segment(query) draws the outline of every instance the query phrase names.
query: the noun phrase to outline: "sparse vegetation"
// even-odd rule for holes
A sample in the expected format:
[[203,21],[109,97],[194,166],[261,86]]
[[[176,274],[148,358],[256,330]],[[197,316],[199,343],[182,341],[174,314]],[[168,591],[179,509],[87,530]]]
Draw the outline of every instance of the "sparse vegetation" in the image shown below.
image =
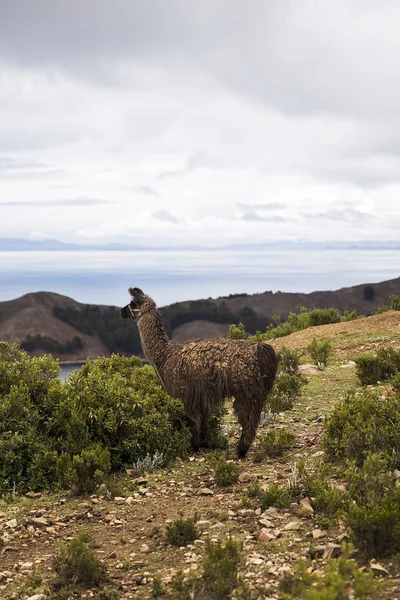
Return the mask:
[[349,481],[349,493],[352,500],[345,515],[345,519],[353,534],[356,545],[370,557],[378,557],[392,554],[400,550],[400,489],[397,485],[396,477],[389,471],[387,458],[381,454],[369,453],[362,467],[358,467],[356,463],[352,464],[347,473],[347,477]]
[[307,348],[314,362],[320,369],[324,369],[328,365],[328,360],[332,352],[332,343],[329,339],[321,340],[317,340],[317,338],[314,338]]
[[272,429],[259,438],[259,450],[263,453],[264,457],[277,457],[282,456],[285,450],[291,446],[295,438],[293,434],[283,429]]
[[309,309],[302,307],[299,313],[290,312],[287,321],[282,323],[280,317],[274,317],[274,324],[268,326],[265,333],[258,332],[255,337],[259,341],[271,339],[286,336],[296,331],[300,331],[309,327],[340,322],[353,320],[357,318],[356,311],[345,311],[341,314],[339,310],[335,308],[321,308]]
[[379,349],[375,355],[369,354],[362,355],[356,358],[356,371],[362,385],[373,385],[380,381],[387,381],[396,375],[400,370],[400,352],[390,347],[384,347]]
[[325,424],[324,448],[328,458],[338,461],[354,460],[358,466],[362,466],[369,452],[382,452],[387,458],[391,467],[396,469],[400,464],[400,397],[387,396],[383,397],[372,391],[366,391],[362,393],[351,392],[343,399],[339,401],[334,409],[328,417]]
[[241,548],[240,543],[231,538],[229,538],[224,545],[219,542],[215,543],[207,539],[206,547],[206,551],[203,562],[203,577],[205,585],[212,598],[216,600],[222,600],[228,597],[237,584],[237,576],[240,559],[240,554]]
[[221,487],[226,487],[230,486],[234,484],[238,481],[239,473],[239,468],[234,462],[224,459],[220,459],[217,465],[215,472],[215,480],[217,484]]
[[249,486],[247,494],[249,498],[255,499],[260,507],[265,510],[272,506],[279,508],[288,508],[293,500],[293,491],[287,486],[281,486],[277,484],[273,484],[266,490],[261,489],[258,481],[257,481],[250,486]]
[[285,600],[340,600],[351,597],[355,600],[365,600],[369,598],[376,598],[376,593],[379,586],[371,572],[360,570],[358,565],[354,559],[350,558],[353,549],[351,545],[342,547],[342,555],[338,558],[328,559],[325,571],[325,576],[321,576],[320,572],[314,571],[311,563],[301,559],[295,566],[294,575],[284,575],[279,586]]
[[279,413],[279,412],[292,409],[294,401],[300,397],[302,392],[303,387],[306,383],[306,378],[298,371],[300,360],[297,352],[284,348],[278,354],[278,370],[273,390],[269,398],[269,405],[273,413]]
[[174,546],[184,546],[198,538],[199,534],[195,526],[196,518],[190,518],[184,519],[182,515],[180,518],[172,523],[167,524],[166,532],[166,536],[169,543]]
[[53,562],[53,567],[55,574],[53,582],[53,586],[55,590],[65,587],[78,585],[86,588],[97,586],[106,579],[105,569],[94,553],[91,547],[91,540],[90,535],[85,532],[81,532],[67,544],[62,544]]

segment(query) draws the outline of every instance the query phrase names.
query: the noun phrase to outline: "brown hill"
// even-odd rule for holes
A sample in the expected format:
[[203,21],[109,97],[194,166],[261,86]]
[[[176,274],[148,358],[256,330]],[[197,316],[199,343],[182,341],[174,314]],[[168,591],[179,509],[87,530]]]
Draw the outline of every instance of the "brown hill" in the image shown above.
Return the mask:
[[[48,292],[29,293],[17,299],[0,303],[0,340],[13,341],[20,343],[36,337],[36,348],[28,350],[33,354],[42,354],[47,350],[63,361],[77,361],[117,352],[131,352],[140,354],[140,342],[135,326],[120,319],[118,308],[83,304],[64,296]],[[376,309],[388,303],[390,294],[400,295],[400,278],[375,284],[366,284],[333,291],[319,291],[308,294],[300,293],[268,292],[253,295],[239,294],[213,299],[176,303],[161,309],[169,332],[174,342],[199,337],[213,337],[227,335],[230,323],[244,322],[248,331],[263,330],[271,322],[274,315],[279,315],[284,321],[290,312],[299,312],[302,307],[337,308],[341,311],[356,310],[358,314],[369,315]],[[71,342],[78,338],[79,348],[70,349]]]
[[[20,343],[25,341],[30,336],[41,336],[55,340],[61,345],[65,345],[77,335],[81,338],[83,346],[82,350],[77,350],[71,353],[65,353],[53,352],[54,356],[65,361],[83,361],[88,357],[95,357],[101,355],[108,355],[109,353],[104,343],[96,336],[86,334],[77,330],[68,324],[56,318],[53,314],[53,307],[56,306],[64,308],[73,306],[78,309],[83,305],[70,298],[50,292],[39,292],[27,294],[15,300],[0,303],[0,340]],[[43,350],[38,349],[30,353],[37,355],[44,354]]]

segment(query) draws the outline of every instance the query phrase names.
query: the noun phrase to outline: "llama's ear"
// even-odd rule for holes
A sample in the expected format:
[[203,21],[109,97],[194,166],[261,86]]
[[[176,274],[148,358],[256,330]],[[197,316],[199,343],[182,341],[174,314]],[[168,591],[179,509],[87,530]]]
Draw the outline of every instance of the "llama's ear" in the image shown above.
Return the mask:
[[133,299],[134,298],[140,298],[144,296],[144,292],[140,289],[138,288],[129,288],[129,292]]

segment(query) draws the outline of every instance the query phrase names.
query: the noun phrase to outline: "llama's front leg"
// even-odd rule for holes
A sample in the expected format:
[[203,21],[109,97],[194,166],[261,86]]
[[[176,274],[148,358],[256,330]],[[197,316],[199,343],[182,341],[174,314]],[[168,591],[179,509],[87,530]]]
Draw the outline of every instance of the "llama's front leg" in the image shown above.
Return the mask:
[[208,448],[209,446],[209,420],[210,416],[209,412],[205,412],[202,416],[201,426],[200,431],[200,443],[201,447]]
[[200,438],[201,440],[200,431],[200,425],[197,421],[191,420],[189,420],[189,426],[192,436],[192,447],[194,451],[195,451],[199,450],[200,446]]
[[249,408],[249,398],[240,399],[236,398],[233,407],[238,418],[239,422],[242,427],[242,433],[236,451],[239,458],[245,457],[256,435],[257,428],[259,423],[262,409],[262,402],[256,405],[252,404]]

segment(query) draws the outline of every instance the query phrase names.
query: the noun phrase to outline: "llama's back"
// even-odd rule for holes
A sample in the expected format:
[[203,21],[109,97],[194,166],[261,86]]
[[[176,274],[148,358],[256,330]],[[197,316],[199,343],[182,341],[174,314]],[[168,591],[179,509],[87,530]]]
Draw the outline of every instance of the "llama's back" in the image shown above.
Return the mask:
[[205,338],[172,345],[172,352],[169,358],[170,365],[168,371],[173,370],[174,374],[170,381],[172,386],[179,381],[180,390],[174,388],[175,395],[192,394],[193,389],[213,392],[217,395],[226,397],[245,393],[248,386],[256,387],[266,395],[270,390],[274,381],[277,367],[277,360],[275,352],[270,345],[246,340],[233,340],[221,338]]

